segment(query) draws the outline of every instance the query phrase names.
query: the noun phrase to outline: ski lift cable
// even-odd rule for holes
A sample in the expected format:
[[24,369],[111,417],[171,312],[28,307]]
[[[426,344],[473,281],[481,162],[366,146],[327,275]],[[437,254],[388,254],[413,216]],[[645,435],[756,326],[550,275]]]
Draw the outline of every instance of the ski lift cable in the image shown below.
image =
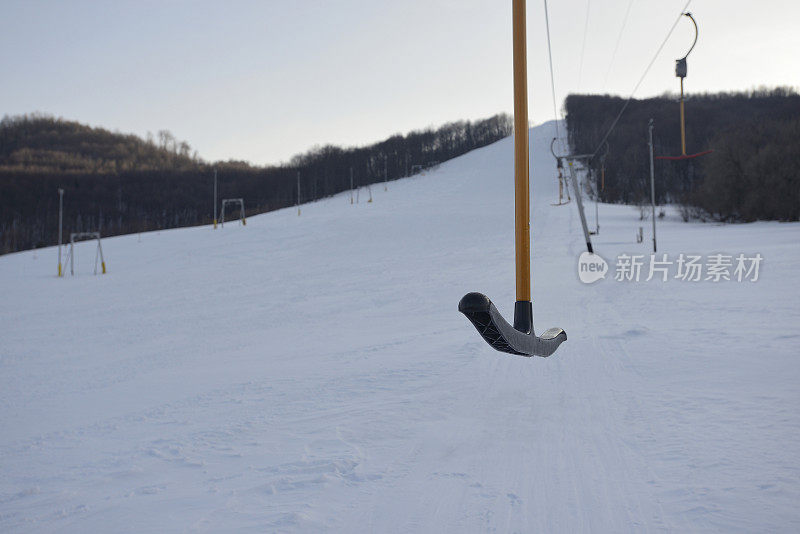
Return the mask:
[[629,15],[631,8],[633,4],[634,0],[630,0],[628,4],[618,36],[616,42],[606,74],[604,79],[603,88],[604,92],[607,85],[608,78],[610,74],[616,55],[618,51],[621,40]]
[[550,72],[551,84],[551,89],[553,105],[553,109],[556,129],[556,137],[560,138],[558,122],[559,118],[559,115],[557,111],[557,104],[554,80],[553,59],[552,61],[551,43],[549,22],[548,7],[547,0],[544,0],[544,5],[548,51]]
[[682,17],[693,0],[687,0],[687,1],[664,39],[656,51],[653,57],[645,69],[642,75],[633,89],[629,97],[623,105],[608,131],[598,145],[593,154],[594,156],[601,149],[608,138],[615,128],[621,117],[633,98],[635,94],[665,45],[674,31]]

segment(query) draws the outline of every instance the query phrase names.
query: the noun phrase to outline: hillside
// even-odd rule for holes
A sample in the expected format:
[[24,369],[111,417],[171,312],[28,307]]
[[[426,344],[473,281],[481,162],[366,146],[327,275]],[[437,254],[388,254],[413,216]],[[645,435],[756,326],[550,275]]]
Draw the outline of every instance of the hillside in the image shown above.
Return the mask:
[[[601,205],[596,250],[612,264],[606,280],[583,286],[576,274],[577,257],[585,249],[574,202],[557,208],[556,167],[549,151],[553,123],[531,130],[533,291],[536,329],[562,326],[570,337],[551,358],[526,359],[492,351],[455,307],[465,292],[484,291],[508,318],[514,301],[513,144],[508,138],[441,165],[438,169],[372,189],[374,203],[350,204],[347,193],[309,204],[253,217],[247,225],[203,226],[104,239],[108,275],[92,276],[93,244],[78,246],[75,277],[56,278],[56,248],[0,256],[0,429],[0,532],[183,532],[187,531],[468,532],[792,532],[800,529],[800,438],[797,286],[792,281],[800,256],[798,223],[684,224],[672,210],[659,224],[659,251],[676,261],[680,254],[764,256],[758,281],[648,281],[614,281],[616,257],[624,253],[649,257],[649,226],[631,206]],[[645,226],[645,242],[633,240],[638,226]]]
[[315,147],[282,165],[258,167],[239,161],[203,163],[185,142],[178,141],[167,131],[158,132],[158,143],[50,117],[37,116],[7,117],[0,123],[0,254],[56,244],[58,237],[58,189],[64,189],[64,232],[98,231],[107,236],[212,223],[214,214],[214,175],[218,178],[218,202],[224,198],[244,198],[248,216],[327,197],[352,188],[402,178],[510,135],[511,118],[502,114],[476,121],[459,121],[394,136],[364,147]]
[[[800,216],[800,95],[794,89],[778,88],[739,93],[688,94],[685,102],[687,155],[712,150],[708,155],[683,161],[655,160],[656,193],[658,202],[680,203],[693,207],[704,217],[727,221],[779,220],[796,222]],[[679,101],[675,94],[662,97],[634,100],[628,104],[600,153],[608,152],[604,162],[599,157],[594,161],[597,183],[592,187],[603,201],[634,204],[650,198],[649,175],[648,120],[654,119],[654,156],[673,156],[681,154]],[[609,130],[625,104],[624,99],[607,95],[570,95],[565,102],[570,143],[577,154],[593,153]],[[605,171],[600,187],[601,169],[604,165]]]
[[64,175],[93,173],[100,174],[115,174],[128,171],[147,171],[168,169],[185,170],[199,170],[201,162],[185,141],[178,141],[169,131],[159,131],[157,145],[153,139],[144,140],[134,135],[114,132],[50,116],[35,114],[3,118],[0,122],[0,175],[13,172],[60,174]]

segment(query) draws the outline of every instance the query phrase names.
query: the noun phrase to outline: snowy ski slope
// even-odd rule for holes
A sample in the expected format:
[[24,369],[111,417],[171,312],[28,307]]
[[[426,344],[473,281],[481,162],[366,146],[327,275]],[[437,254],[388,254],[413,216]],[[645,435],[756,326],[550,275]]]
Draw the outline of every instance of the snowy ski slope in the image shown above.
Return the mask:
[[[455,306],[467,291],[484,291],[510,319],[514,300],[512,139],[507,139],[451,161],[425,175],[373,187],[374,202],[350,206],[348,194],[304,206],[300,218],[292,208],[251,218],[246,226],[200,227],[103,240],[109,275],[92,277],[93,244],[79,246],[75,278],[56,279],[56,249],[0,256],[0,532],[232,532],[315,531],[364,532],[797,532],[800,528],[800,296],[796,277],[800,260],[800,225],[771,223],[739,225],[685,224],[671,213],[659,226],[660,253],[763,255],[758,282],[614,281],[614,262],[619,253],[649,254],[650,229],[631,206],[601,206],[596,249],[612,266],[608,278],[587,286],[577,279],[577,260],[584,247],[576,206],[551,207],[556,198],[555,164],[548,150],[553,123],[532,129],[533,292],[536,329],[563,326],[570,338],[551,359],[525,359],[491,351]],[[643,224],[646,241],[636,245],[633,235]],[[591,227],[595,209],[587,202]]]

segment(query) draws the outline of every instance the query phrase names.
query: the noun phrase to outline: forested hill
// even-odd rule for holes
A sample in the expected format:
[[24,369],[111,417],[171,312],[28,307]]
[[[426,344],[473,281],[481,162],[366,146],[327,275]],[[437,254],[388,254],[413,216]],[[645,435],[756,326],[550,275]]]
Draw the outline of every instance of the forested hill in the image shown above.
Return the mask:
[[199,169],[201,161],[186,142],[177,140],[167,131],[159,131],[157,145],[153,139],[144,140],[134,135],[118,133],[48,116],[34,115],[24,115],[15,117],[5,117],[0,123],[0,172],[12,172],[72,174],[77,173],[115,173],[129,171],[144,171],[160,169],[179,169],[184,170]]
[[[392,137],[366,147],[346,148],[332,146],[316,147],[282,165],[257,167],[241,161],[203,162],[186,142],[179,141],[167,131],[158,132],[157,140],[116,133],[70,121],[38,115],[4,118],[0,123],[0,254],[55,244],[57,240],[58,216],[58,188],[64,188],[64,232],[99,231],[105,236],[210,223],[213,217],[213,181],[215,169],[218,174],[218,198],[244,198],[248,216],[330,196],[349,189],[351,172],[356,186],[397,179],[504,138],[512,132],[512,120],[508,115],[500,114],[484,120],[456,122]],[[298,172],[300,176],[300,199],[297,190]]]
[[[655,169],[657,202],[682,203],[699,216],[732,221],[750,221],[758,219],[797,220],[800,214],[800,97],[795,90],[780,88],[746,93],[688,94],[685,103],[686,145],[687,155],[713,149],[711,154],[694,159],[680,161],[656,160]],[[647,142],[649,118],[654,118],[654,146],[656,155],[681,155],[679,100],[677,96],[669,96],[631,101],[608,139],[608,154],[605,161],[604,187],[599,192],[600,199],[607,202],[637,203],[649,198],[649,154]],[[604,95],[571,95],[566,99],[567,125],[571,147],[578,153],[593,153],[624,105],[625,99]],[[594,170],[600,170],[602,163],[598,157],[593,163]]]

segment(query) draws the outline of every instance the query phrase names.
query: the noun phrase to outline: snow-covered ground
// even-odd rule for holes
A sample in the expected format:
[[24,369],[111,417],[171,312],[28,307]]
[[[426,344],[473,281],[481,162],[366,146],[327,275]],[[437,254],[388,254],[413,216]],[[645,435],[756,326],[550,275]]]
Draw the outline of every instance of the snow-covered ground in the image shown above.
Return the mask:
[[[507,139],[447,163],[426,175],[373,187],[374,202],[350,205],[348,194],[304,206],[300,218],[293,208],[248,219],[247,226],[203,227],[104,239],[108,275],[93,277],[94,244],[79,246],[75,278],[56,279],[56,249],[0,256],[0,532],[134,532],[233,531],[454,532],[799,531],[800,520],[800,225],[771,223],[739,225],[685,224],[672,214],[659,223],[659,248],[674,261],[681,254],[763,255],[758,281],[614,281],[618,254],[649,254],[650,230],[632,207],[601,206],[596,249],[612,266],[607,278],[589,286],[578,281],[577,260],[584,247],[575,203],[556,208],[555,164],[548,150],[553,124],[532,129],[534,292],[535,328],[564,327],[570,339],[550,358],[521,358],[492,351],[455,307],[468,291],[484,291],[510,319],[514,300],[512,141]],[[645,228],[644,244],[634,243],[639,225]],[[595,206],[586,203],[592,227]]]

